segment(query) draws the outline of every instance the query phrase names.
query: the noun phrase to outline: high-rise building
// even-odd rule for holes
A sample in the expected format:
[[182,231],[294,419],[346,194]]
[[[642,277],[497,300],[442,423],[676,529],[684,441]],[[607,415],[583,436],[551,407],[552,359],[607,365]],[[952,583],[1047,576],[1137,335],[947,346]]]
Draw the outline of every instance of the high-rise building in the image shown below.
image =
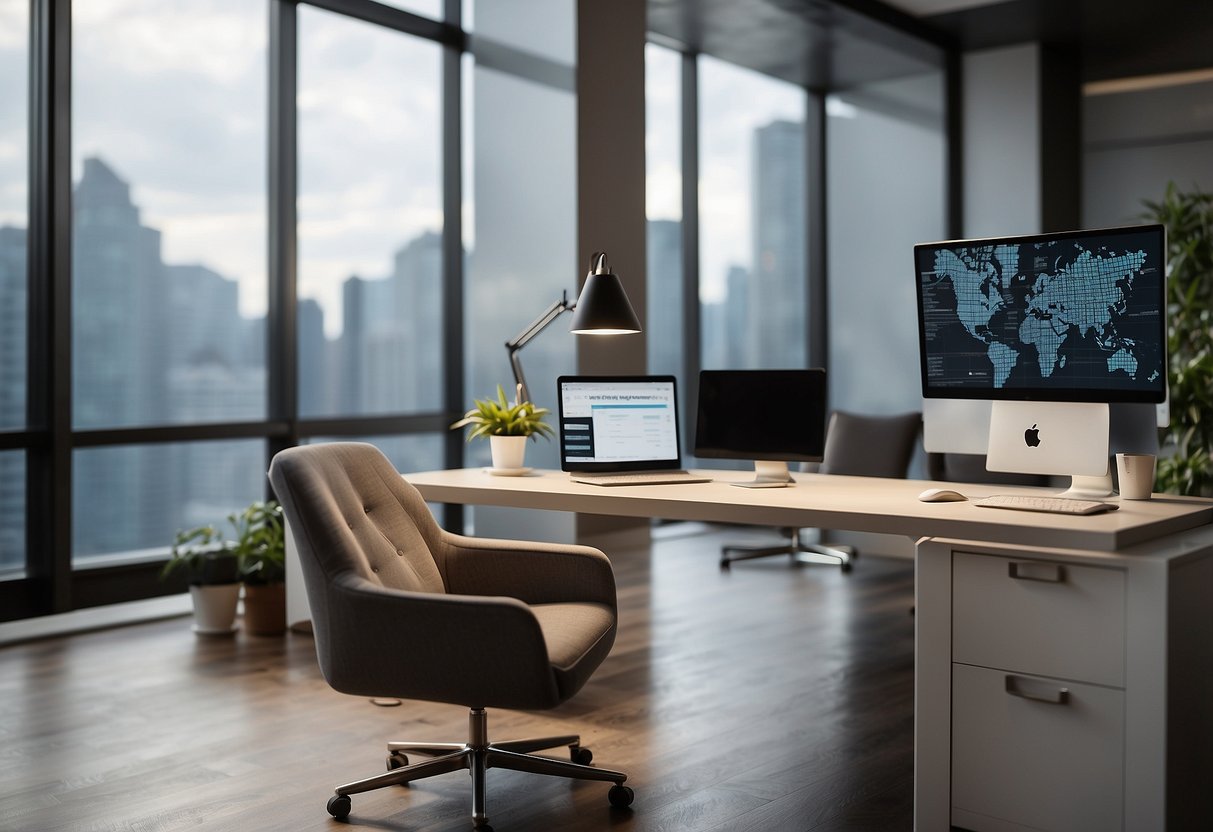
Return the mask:
[[804,123],[778,120],[755,130],[754,138],[752,190],[753,250],[748,297],[748,316],[743,330],[748,336],[747,366],[784,367],[805,367],[807,340],[804,336],[807,282],[806,148]]
[[[333,380],[335,375],[332,360],[333,351],[324,333],[324,313],[319,303],[315,299],[303,298],[298,303],[298,365],[300,369],[298,381],[299,412],[304,415],[328,414],[333,412],[334,394]],[[264,339],[264,328],[260,333]]]
[[681,375],[682,369],[682,305],[683,289],[682,285],[681,222],[677,220],[650,220],[647,224],[647,303],[646,348],[650,372]]

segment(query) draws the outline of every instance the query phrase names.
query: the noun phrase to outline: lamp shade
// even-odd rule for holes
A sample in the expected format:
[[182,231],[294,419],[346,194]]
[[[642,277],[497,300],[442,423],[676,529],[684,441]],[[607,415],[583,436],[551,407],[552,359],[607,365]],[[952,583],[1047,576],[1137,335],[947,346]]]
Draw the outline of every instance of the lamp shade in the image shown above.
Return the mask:
[[576,304],[570,331],[576,334],[627,334],[640,332],[642,328],[618,276],[608,269],[605,253],[598,252],[591,259],[591,268]]

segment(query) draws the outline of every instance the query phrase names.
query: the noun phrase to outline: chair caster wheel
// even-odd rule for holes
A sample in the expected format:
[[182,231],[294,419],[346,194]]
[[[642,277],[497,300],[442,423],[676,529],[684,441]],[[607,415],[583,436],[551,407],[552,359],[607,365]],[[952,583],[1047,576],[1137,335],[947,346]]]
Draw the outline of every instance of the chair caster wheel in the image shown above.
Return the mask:
[[386,768],[389,771],[408,766],[410,761],[405,753],[397,751],[393,751],[388,754],[386,760]]
[[617,784],[610,789],[608,793],[608,798],[612,806],[619,808],[625,808],[631,805],[634,799],[634,793],[633,789],[621,784]]
[[591,764],[593,757],[592,750],[581,746],[570,746],[570,758],[573,763],[587,766]]
[[719,564],[720,571],[730,571],[730,561],[726,560],[721,560]]
[[328,800],[326,808],[330,815],[339,820],[344,820],[348,818],[352,806],[350,797],[345,795],[335,795]]

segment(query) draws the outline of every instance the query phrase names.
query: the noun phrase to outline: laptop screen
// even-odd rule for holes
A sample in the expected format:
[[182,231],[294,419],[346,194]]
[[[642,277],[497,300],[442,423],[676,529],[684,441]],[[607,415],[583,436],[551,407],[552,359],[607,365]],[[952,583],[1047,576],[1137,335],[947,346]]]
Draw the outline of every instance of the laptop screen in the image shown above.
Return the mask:
[[681,466],[675,382],[674,376],[562,376],[558,380],[559,424],[561,463],[562,470],[572,472],[652,470],[678,470]]

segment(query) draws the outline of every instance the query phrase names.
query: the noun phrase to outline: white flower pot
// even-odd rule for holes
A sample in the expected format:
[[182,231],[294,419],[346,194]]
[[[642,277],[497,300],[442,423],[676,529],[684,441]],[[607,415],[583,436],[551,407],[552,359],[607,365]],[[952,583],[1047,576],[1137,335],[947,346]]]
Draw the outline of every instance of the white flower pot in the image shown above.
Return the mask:
[[524,467],[525,452],[528,436],[500,436],[494,435],[489,437],[492,460],[492,464],[495,469],[516,470]]
[[239,583],[210,585],[191,585],[189,589],[193,603],[194,617],[194,631],[199,634],[210,635],[227,635],[233,632],[240,587]]

